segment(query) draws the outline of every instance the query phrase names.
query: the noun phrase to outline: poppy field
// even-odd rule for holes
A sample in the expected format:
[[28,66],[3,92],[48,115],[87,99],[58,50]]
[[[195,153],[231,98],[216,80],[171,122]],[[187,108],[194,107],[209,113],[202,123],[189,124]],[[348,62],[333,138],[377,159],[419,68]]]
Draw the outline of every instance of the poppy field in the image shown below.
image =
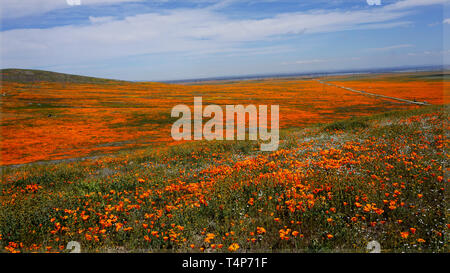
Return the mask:
[[[1,105],[2,113],[1,127],[2,131],[1,165],[14,165],[32,162],[87,157],[129,149],[173,143],[170,133],[171,124],[177,119],[170,117],[171,108],[179,103],[192,106],[194,96],[203,96],[203,104],[232,105],[242,104],[269,105],[276,104],[280,105],[280,128],[297,128],[319,123],[326,123],[350,117],[368,115],[393,110],[416,108],[414,105],[352,93],[337,87],[325,85],[309,78],[276,79],[220,82],[208,82],[200,84],[178,84],[107,81],[79,81],[69,82],[37,75],[37,80],[19,77],[16,70],[3,70],[2,75]],[[371,81],[361,80],[344,85],[352,88],[357,83],[369,89],[375,85],[395,86],[391,95],[409,99],[415,98],[429,101],[434,104],[442,104],[445,97],[443,92],[444,86],[442,80],[426,81],[420,80],[404,81],[412,77],[398,76],[391,81],[375,78]],[[340,84],[337,79],[332,78],[330,82]],[[416,90],[413,96],[405,90]],[[381,92],[378,87],[374,92]],[[416,94],[422,92],[422,97]]]
[[[448,88],[446,77],[435,77],[432,72],[360,76],[332,76],[322,79],[337,85],[404,99],[429,102],[431,106],[422,106],[354,93],[335,86],[324,85],[310,77],[172,84],[108,81],[31,81],[13,76],[14,71],[3,71],[1,133],[0,252],[68,252],[67,242],[78,241],[84,252],[367,252],[367,244],[374,240],[380,243],[382,252],[448,252],[448,233],[450,226],[447,203],[448,137],[449,121],[446,107]],[[202,96],[205,104],[280,104],[280,148],[273,152],[260,152],[258,141],[208,141],[174,142],[170,136],[171,123],[170,110],[176,104],[192,105],[193,96]]]

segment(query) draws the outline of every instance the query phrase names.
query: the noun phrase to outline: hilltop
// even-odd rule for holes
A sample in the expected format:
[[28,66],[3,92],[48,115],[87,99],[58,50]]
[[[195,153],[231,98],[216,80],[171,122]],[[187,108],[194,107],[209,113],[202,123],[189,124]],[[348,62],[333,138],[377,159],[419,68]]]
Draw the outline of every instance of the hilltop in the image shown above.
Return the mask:
[[49,71],[28,69],[1,69],[0,72],[2,81],[25,83],[46,82],[69,83],[81,83],[85,84],[106,83],[119,82],[123,82],[125,81],[84,76],[68,74]]

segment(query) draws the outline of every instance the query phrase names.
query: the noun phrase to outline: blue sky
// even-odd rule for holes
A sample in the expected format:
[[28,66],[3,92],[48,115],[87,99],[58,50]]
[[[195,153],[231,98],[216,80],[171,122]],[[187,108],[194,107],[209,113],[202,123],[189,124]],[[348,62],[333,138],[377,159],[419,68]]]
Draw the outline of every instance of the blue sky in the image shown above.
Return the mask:
[[0,4],[1,26],[1,67],[41,69],[67,73],[128,80],[166,80],[255,74],[294,73],[388,67],[450,64],[450,53],[448,43],[450,21],[449,0],[219,0],[3,0]]

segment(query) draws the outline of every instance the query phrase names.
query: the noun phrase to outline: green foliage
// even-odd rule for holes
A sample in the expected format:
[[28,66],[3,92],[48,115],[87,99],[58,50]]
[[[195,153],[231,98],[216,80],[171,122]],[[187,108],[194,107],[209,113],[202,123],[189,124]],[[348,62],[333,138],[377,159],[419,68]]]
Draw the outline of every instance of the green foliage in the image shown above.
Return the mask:
[[[433,106],[409,111],[394,112],[363,118],[355,118],[324,126],[284,131],[279,151],[271,153],[259,152],[259,142],[245,141],[200,141],[162,148],[121,152],[114,156],[69,163],[47,164],[3,168],[0,199],[2,206],[0,210],[0,247],[2,251],[10,250],[10,243],[24,244],[14,249],[25,251],[62,251],[69,240],[75,240],[81,243],[83,251],[93,252],[114,251],[226,251],[233,242],[239,244],[239,251],[365,252],[368,241],[377,240],[385,252],[444,252],[448,250],[446,197],[445,192],[447,182],[444,177],[446,153],[444,124],[449,120],[442,107]],[[214,234],[213,239],[207,240],[208,234]],[[266,231],[257,233],[262,226]],[[113,221],[111,225],[105,224],[107,220]]]

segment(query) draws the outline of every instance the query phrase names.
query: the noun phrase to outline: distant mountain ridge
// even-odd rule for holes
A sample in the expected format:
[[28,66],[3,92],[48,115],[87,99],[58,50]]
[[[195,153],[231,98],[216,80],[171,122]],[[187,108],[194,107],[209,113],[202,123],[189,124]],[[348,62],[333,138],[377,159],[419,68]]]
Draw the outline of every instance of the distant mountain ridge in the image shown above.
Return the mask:
[[393,67],[379,68],[353,69],[339,70],[321,71],[317,71],[293,73],[285,73],[253,74],[243,75],[223,76],[200,78],[196,78],[176,80],[172,80],[160,81],[167,83],[186,83],[199,82],[218,81],[241,80],[250,80],[272,78],[306,77],[311,77],[313,78],[318,77],[338,75],[355,74],[369,74],[386,73],[409,72],[421,72],[442,71],[446,71],[450,70],[450,66],[446,65],[429,65],[425,66],[407,66]]
[[[315,77],[350,74],[364,74],[385,73],[404,72],[445,71],[448,73],[450,66],[446,65],[431,65],[427,66],[409,66],[389,68],[360,69],[358,70],[340,70],[324,72],[325,71],[316,72],[298,73],[265,74],[224,76],[174,80],[161,80],[156,82],[169,83],[189,83],[215,81],[244,80],[258,79],[275,78],[298,77]],[[42,70],[28,69],[19,69],[9,68],[7,69],[0,69],[0,81],[18,82],[25,83],[30,83],[43,81],[50,82],[73,83],[97,83],[142,82],[155,82],[151,80],[133,81],[100,78],[62,73]]]
[[105,83],[122,82],[126,81],[92,77],[76,75],[54,72],[41,70],[25,69],[0,69],[1,81],[4,81],[25,83],[42,82],[40,81],[49,82],[74,83]]

